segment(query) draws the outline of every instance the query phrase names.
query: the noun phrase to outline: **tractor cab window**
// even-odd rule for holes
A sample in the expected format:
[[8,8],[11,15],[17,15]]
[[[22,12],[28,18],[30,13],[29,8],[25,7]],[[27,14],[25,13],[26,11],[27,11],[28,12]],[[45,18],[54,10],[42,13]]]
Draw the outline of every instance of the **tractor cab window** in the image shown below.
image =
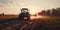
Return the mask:
[[22,10],[22,14],[23,13],[29,12],[26,10]]

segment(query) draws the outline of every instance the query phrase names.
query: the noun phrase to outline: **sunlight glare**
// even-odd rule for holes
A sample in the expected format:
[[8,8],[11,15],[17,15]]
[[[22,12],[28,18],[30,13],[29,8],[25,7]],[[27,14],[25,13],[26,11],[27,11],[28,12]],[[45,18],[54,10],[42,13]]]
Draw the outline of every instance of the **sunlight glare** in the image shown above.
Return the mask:
[[26,6],[28,7],[21,7],[24,8],[28,8],[29,10],[30,15],[31,14],[35,14],[39,12],[41,12],[41,10],[40,10],[36,7],[30,6]]

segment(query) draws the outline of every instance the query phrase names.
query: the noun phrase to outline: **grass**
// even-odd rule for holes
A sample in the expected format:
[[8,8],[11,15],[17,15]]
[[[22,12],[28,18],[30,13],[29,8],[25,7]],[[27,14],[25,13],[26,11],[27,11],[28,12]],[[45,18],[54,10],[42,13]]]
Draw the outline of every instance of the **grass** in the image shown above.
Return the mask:
[[7,15],[5,16],[0,16],[0,20],[12,19],[17,18],[18,18],[18,15]]

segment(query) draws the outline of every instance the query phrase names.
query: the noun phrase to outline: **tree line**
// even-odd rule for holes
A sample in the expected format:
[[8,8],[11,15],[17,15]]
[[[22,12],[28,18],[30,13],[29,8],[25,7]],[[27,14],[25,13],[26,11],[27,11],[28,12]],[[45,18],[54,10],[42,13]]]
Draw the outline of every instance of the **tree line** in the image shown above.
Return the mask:
[[49,16],[60,16],[60,8],[53,8],[51,9],[43,10],[40,12],[38,12],[38,15],[42,15]]
[[1,14],[0,15],[1,16],[5,14],[3,13]]

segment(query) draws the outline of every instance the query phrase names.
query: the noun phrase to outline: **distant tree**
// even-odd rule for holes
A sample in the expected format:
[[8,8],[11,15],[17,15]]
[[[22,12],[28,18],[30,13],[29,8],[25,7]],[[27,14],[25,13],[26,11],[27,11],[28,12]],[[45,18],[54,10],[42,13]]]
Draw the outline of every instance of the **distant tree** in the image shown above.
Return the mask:
[[41,15],[41,12],[38,12],[38,15]]
[[60,8],[56,8],[57,12],[57,16],[60,16]]
[[1,14],[4,15],[4,13]]
[[41,13],[43,15],[45,15],[45,10],[42,10]]
[[40,11],[42,12],[38,12],[38,15],[45,15],[45,10]]
[[45,14],[49,16],[51,11],[52,10],[48,9]]
[[52,11],[52,16],[57,16],[57,10],[53,8]]
[[56,8],[56,10],[60,11],[60,8]]

